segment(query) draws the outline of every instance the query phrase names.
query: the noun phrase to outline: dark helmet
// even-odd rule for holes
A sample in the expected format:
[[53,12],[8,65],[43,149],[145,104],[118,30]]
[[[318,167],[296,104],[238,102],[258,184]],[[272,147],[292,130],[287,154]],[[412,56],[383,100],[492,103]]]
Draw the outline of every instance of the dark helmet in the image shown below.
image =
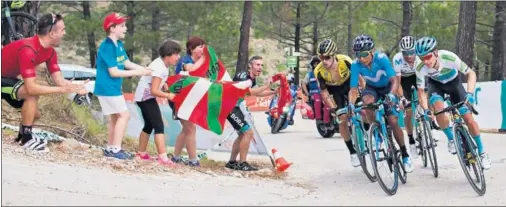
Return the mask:
[[374,42],[371,36],[370,36],[366,34],[360,34],[362,35],[358,35],[354,40],[353,49],[354,52],[357,52],[371,50],[374,48]]
[[332,56],[336,54],[337,46],[333,41],[329,39],[326,39],[319,43],[317,53],[318,55],[327,56]]

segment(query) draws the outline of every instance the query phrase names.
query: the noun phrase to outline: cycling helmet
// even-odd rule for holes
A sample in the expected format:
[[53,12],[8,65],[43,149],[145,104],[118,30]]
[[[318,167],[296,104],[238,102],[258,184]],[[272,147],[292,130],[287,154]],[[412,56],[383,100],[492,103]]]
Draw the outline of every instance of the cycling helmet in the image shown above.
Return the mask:
[[416,55],[420,56],[424,56],[429,53],[435,50],[437,46],[437,40],[433,37],[428,37],[426,36],[416,41],[415,47],[416,53]]
[[19,9],[23,7],[25,5],[26,1],[20,0],[16,0],[12,1],[12,2],[10,6],[13,9]]
[[326,39],[319,43],[317,52],[319,56],[320,55],[327,56],[332,56],[336,54],[337,47],[335,43],[331,40],[330,39]]
[[399,43],[400,50],[403,51],[410,51],[415,49],[415,41],[413,37],[411,36],[406,36],[402,37]]
[[294,75],[291,73],[290,72],[287,76],[287,79],[288,83],[293,83],[294,81]]
[[371,50],[374,48],[374,41],[370,35],[364,34],[360,34],[362,35],[358,35],[354,40],[353,49],[354,52],[357,52]]

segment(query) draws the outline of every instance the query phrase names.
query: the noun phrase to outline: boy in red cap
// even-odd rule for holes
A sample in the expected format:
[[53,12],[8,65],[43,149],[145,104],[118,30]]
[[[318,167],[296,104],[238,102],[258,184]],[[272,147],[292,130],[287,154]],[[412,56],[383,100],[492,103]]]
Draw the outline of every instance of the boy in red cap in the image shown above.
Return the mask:
[[125,39],[125,34],[127,30],[125,23],[128,18],[118,13],[112,13],[105,17],[103,24],[103,28],[106,32],[107,36],[101,43],[98,49],[97,58],[97,75],[95,85],[94,93],[97,97],[100,103],[104,115],[110,115],[108,126],[108,139],[106,148],[103,154],[108,157],[113,157],[119,159],[131,159],[130,155],[124,152],[121,148],[122,141],[130,115],[121,89],[123,77],[141,76],[146,75],[151,75],[151,70],[136,64],[130,61],[127,55],[121,39]]

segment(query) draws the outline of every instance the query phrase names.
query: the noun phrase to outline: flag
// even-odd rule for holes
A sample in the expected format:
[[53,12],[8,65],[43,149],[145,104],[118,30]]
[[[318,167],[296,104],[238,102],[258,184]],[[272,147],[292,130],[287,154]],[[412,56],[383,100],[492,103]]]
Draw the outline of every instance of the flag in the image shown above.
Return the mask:
[[215,51],[212,47],[208,46],[205,46],[203,50],[204,54],[204,63],[198,68],[190,72],[188,72],[190,76],[205,77],[213,81],[232,81],[231,77],[230,76],[226,70],[223,63],[219,60]]
[[187,120],[215,133],[221,135],[223,132],[226,119],[233,109],[240,98],[245,96],[252,84],[250,81],[218,83],[210,81],[209,79],[191,76],[176,75],[168,78],[167,82],[169,86],[169,92],[177,94],[173,100],[177,115],[180,119]]

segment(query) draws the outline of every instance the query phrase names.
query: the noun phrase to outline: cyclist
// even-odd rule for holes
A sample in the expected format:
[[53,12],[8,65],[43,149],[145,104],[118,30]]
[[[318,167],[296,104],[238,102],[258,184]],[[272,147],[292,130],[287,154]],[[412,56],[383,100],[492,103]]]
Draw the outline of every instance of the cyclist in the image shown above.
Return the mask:
[[[420,102],[426,113],[430,116],[429,104],[432,111],[438,111],[444,109],[443,98],[444,94],[448,94],[453,104],[466,100],[471,104],[474,104],[475,100],[473,93],[475,89],[476,81],[476,73],[462,61],[457,55],[450,51],[437,49],[437,40],[433,37],[423,37],[416,42],[416,55],[420,56],[421,62],[417,64],[416,71],[418,90]],[[491,166],[491,162],[489,156],[485,151],[480,137],[480,133],[478,124],[474,119],[467,106],[463,104],[459,111],[476,143],[482,162],[482,167],[488,170]],[[448,118],[445,114],[436,115],[436,120],[448,139],[448,149],[450,153],[455,154],[456,150],[453,139],[454,135],[450,126]],[[467,75],[467,93],[462,84],[462,80],[458,77],[459,72]],[[428,105],[425,99],[426,95],[423,89],[426,85],[425,77],[428,77],[427,82],[430,96]]]
[[410,107],[407,102],[412,100],[412,92],[411,88],[412,86],[416,87],[415,60],[420,61],[418,57],[415,53],[415,39],[411,36],[405,36],[400,39],[399,46],[401,52],[396,53],[393,59],[394,67],[396,71],[400,72],[401,76],[400,81],[400,85],[398,89],[398,94],[400,94],[400,103],[405,107],[405,117],[404,121],[407,134],[409,138],[410,150],[410,154],[414,160],[416,159],[418,154],[415,141],[413,137],[412,117],[412,113]]
[[[65,34],[65,25],[61,15],[45,14],[39,18],[37,25],[38,30],[36,36],[15,41],[2,48],[1,75],[2,99],[4,99],[13,107],[17,109],[21,109],[21,120],[18,136],[15,141],[20,143],[25,149],[37,151],[47,151],[47,141],[32,136],[32,127],[34,123],[40,116],[40,112],[38,109],[38,100],[40,96],[53,94],[76,93],[83,95],[89,93],[81,85],[73,84],[69,81],[64,79],[57,62],[58,57],[54,48],[59,46],[62,39]],[[46,63],[46,67],[57,86],[45,86],[37,83],[36,66],[42,63]]]
[[340,122],[339,127],[339,131],[350,153],[351,164],[355,167],[360,166],[360,163],[352,142],[350,135],[346,113],[346,97],[349,93],[350,81],[350,66],[352,62],[351,57],[337,53],[337,45],[332,40],[326,39],[319,43],[317,50],[321,63],[317,65],[314,73],[317,78],[321,91],[321,95],[324,103],[332,109],[332,113],[339,117]]
[[[365,105],[374,103],[378,100],[387,97],[395,103],[397,99],[395,95],[399,84],[396,74],[388,57],[383,53],[374,50],[374,41],[368,34],[361,34],[354,39],[353,51],[356,52],[357,59],[353,61],[351,68],[352,73],[350,82],[351,94],[349,97],[349,102],[353,103],[357,100],[359,75],[362,75],[365,80],[366,78],[366,86],[362,93],[362,100]],[[413,166],[405,145],[403,132],[398,123],[398,119],[393,113],[393,107],[387,104],[385,107],[386,114],[388,117],[388,123],[392,129],[395,137],[400,147],[404,165],[406,172],[413,172]],[[374,116],[371,110],[367,110],[367,119],[369,123],[374,120]],[[354,105],[350,104],[349,109],[350,111],[354,109]]]
[[[230,169],[244,171],[256,171],[259,169],[246,162],[246,158],[248,153],[250,144],[254,137],[253,131],[245,118],[249,112],[241,110],[240,105],[245,104],[243,99],[241,97],[236,106],[229,115],[227,119],[235,130],[238,132],[239,136],[233,143],[232,150],[229,162],[226,163],[225,167]],[[260,97],[274,95],[275,92],[270,90],[271,80],[269,78],[263,87],[256,87],[256,78],[261,74],[263,65],[263,58],[259,56],[253,56],[249,61],[248,70],[243,72],[236,73],[233,79],[234,82],[246,81],[250,80],[252,84],[250,87],[250,94]],[[237,157],[239,154],[239,161],[237,161]]]

